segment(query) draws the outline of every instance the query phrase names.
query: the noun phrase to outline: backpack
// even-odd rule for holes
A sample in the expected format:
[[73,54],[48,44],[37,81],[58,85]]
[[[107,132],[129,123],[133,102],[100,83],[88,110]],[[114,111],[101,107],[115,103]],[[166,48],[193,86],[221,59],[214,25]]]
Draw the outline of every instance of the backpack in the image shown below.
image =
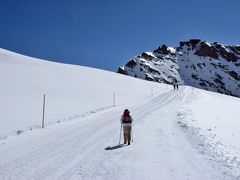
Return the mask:
[[123,114],[123,118],[122,123],[132,123],[132,121],[130,115],[128,116],[124,116]]

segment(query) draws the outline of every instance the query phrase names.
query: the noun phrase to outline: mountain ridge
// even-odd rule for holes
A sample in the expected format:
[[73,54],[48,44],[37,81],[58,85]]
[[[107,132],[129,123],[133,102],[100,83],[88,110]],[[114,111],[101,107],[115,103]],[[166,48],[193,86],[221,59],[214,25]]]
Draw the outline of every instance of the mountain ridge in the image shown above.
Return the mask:
[[181,41],[178,47],[169,47],[164,44],[156,49],[152,52],[144,52],[140,55],[136,56],[133,58],[123,66],[118,69],[118,73],[150,81],[169,84],[180,84],[192,86],[198,88],[233,96],[240,97],[240,45],[227,45],[216,42],[210,42],[199,39],[191,39],[187,41]]

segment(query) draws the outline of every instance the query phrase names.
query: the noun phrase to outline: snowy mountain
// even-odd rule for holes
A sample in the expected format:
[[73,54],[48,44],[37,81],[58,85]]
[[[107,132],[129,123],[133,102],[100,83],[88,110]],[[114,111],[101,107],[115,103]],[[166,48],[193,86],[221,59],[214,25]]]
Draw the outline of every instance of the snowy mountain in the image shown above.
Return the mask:
[[[56,63],[17,54],[0,48],[0,77],[1,87],[0,100],[0,180],[24,180],[28,179],[49,180],[145,180],[157,180],[161,179],[172,180],[239,180],[240,172],[240,146],[239,115],[240,98],[228,96],[183,85],[177,90],[173,90],[173,86],[139,79],[93,68]],[[132,136],[133,140],[130,146],[122,145],[123,139],[120,135],[120,118],[125,108],[129,109],[133,118]],[[46,107],[45,128],[41,129],[41,124],[43,109],[43,94],[46,94]],[[115,107],[113,99],[115,94]]]
[[185,42],[180,42],[179,47],[174,48],[163,45],[152,52],[145,52],[133,58],[125,66],[118,68],[118,73],[127,75],[146,80],[169,84],[175,84],[175,83],[187,85],[211,91],[225,94],[240,97],[240,46],[232,46],[221,44],[216,42],[212,43],[196,39],[192,39]]

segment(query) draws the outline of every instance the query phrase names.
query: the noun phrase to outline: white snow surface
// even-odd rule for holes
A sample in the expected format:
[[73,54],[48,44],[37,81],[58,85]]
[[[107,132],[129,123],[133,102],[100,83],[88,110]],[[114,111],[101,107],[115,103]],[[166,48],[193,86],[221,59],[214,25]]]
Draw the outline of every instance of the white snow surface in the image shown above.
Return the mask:
[[[0,65],[1,95],[0,112],[1,116],[0,125],[1,138],[0,143],[0,180],[24,180],[28,179],[45,180],[106,180],[110,179],[143,180],[231,180],[240,178],[240,149],[239,115],[240,99],[209,92],[182,85],[178,91],[174,91],[171,86],[141,80],[127,76],[92,68],[55,63],[28,57],[0,49]],[[133,131],[133,141],[130,146],[119,145],[120,125],[120,116],[125,108],[129,109],[134,120]],[[46,94],[46,125],[45,129],[40,129],[42,114],[42,102],[43,94]],[[116,97],[116,107],[113,107],[113,92]]]
[[161,86],[157,84],[123,76],[116,73],[86,67],[62,64],[28,57],[4,50],[0,48],[0,75],[1,89],[0,98],[2,103],[0,103],[1,122],[0,131],[0,138],[16,130],[20,130],[31,129],[35,127],[41,125],[42,117],[43,95],[46,94],[46,124],[53,123],[65,120],[73,119],[103,109],[113,107],[113,93],[115,93],[116,105],[118,106],[124,103],[134,103],[145,99],[151,97],[152,93],[163,92],[167,91],[167,88],[160,88]]

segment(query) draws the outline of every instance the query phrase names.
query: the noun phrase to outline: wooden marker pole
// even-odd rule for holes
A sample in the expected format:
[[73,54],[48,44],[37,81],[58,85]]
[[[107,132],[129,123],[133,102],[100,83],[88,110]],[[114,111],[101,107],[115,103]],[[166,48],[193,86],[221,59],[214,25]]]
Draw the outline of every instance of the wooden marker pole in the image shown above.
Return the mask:
[[44,125],[45,121],[45,99],[46,95],[44,93],[43,102],[43,111],[42,124],[42,128],[44,128],[44,127],[45,123]]
[[113,93],[113,107],[115,107],[115,93]]

